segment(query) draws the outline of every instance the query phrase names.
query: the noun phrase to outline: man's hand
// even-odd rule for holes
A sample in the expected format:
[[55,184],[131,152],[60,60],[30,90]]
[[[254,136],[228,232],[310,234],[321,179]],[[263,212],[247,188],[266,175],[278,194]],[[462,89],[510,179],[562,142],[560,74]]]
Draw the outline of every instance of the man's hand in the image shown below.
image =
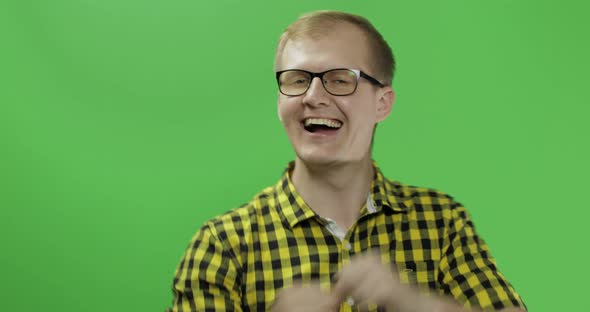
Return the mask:
[[308,285],[294,285],[293,287],[284,289],[278,294],[272,306],[271,311],[275,312],[279,311],[283,312],[294,312],[298,311],[307,312],[312,312],[316,311],[320,312],[333,312],[338,311],[340,302],[326,290],[321,289],[318,283]]
[[353,258],[350,264],[344,267],[341,272],[337,275],[337,280],[333,288],[332,295],[340,302],[344,301],[350,298],[363,309],[368,309],[370,303],[384,308],[388,311],[392,311],[403,297],[408,296],[411,291],[408,287],[401,284],[398,279],[393,269],[383,264],[377,254],[368,253]]
[[[396,273],[393,268],[382,263],[378,254],[368,253],[353,258],[350,264],[344,267],[337,276],[337,280],[333,288],[332,295],[336,302],[342,302],[350,298],[364,311],[368,310],[370,304],[383,308],[387,311],[408,312],[434,311],[439,312],[462,312],[466,311],[475,312],[480,310],[475,308],[469,309],[450,299],[433,295],[425,297],[409,286],[401,284]],[[500,311],[505,312],[526,312],[522,308],[508,308]]]

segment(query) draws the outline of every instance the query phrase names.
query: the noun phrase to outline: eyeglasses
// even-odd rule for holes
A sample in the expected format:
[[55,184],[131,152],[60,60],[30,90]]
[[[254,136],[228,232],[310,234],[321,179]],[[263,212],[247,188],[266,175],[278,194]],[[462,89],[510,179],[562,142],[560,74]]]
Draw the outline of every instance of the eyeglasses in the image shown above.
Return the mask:
[[280,92],[285,95],[290,96],[297,96],[305,93],[309,88],[313,79],[319,77],[326,91],[332,95],[341,96],[349,95],[355,92],[358,86],[358,82],[361,77],[366,79],[373,84],[382,87],[386,86],[376,79],[366,74],[360,70],[339,68],[317,73],[302,70],[292,69],[276,72],[276,77]]

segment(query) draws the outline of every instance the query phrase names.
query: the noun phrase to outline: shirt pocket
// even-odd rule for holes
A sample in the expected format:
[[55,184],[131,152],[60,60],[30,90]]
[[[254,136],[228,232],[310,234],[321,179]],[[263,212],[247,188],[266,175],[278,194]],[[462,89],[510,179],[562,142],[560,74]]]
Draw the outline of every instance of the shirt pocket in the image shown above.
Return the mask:
[[427,261],[409,261],[398,263],[396,265],[399,277],[401,283],[411,285],[421,290],[430,290],[437,289],[437,261],[425,260]]

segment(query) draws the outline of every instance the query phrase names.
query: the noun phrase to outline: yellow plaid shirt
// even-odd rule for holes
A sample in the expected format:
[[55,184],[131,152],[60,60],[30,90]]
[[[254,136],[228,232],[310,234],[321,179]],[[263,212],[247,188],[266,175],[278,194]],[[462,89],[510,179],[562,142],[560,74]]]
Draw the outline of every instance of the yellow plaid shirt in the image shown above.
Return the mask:
[[[304,201],[295,189],[290,179],[294,164],[290,163],[279,182],[273,187],[266,188],[245,205],[208,221],[195,235],[177,269],[173,284],[174,297],[172,311],[265,311],[269,309],[279,291],[297,282],[318,281],[324,287],[329,288],[333,277],[353,256],[375,249],[380,252],[382,260],[395,266],[402,282],[415,285],[420,291],[447,295],[466,305],[492,310],[515,306],[524,307],[523,301],[499,271],[484,242],[477,234],[465,208],[448,195],[431,189],[408,186],[385,178],[376,164],[370,199],[371,207],[362,207],[360,216],[342,240],[329,230],[325,219],[317,215]],[[358,307],[344,302],[340,311],[357,311]]]

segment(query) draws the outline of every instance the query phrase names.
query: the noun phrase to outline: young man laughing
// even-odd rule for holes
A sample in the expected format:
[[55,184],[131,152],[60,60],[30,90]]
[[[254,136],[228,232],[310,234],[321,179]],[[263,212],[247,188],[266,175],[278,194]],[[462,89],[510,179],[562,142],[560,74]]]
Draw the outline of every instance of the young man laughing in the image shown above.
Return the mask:
[[485,244],[478,236],[464,207],[446,194],[430,189],[410,186],[385,178],[371,157],[371,146],[376,125],[388,117],[395,99],[395,93],[391,86],[395,62],[390,48],[370,22],[359,16],[335,11],[317,11],[303,16],[288,27],[279,40],[275,61],[276,77],[279,89],[278,114],[296,155],[277,184],[262,191],[248,204],[210,220],[196,234],[176,272],[173,287],[175,297],[171,311],[465,311],[473,310],[526,311],[524,303],[498,269]]

